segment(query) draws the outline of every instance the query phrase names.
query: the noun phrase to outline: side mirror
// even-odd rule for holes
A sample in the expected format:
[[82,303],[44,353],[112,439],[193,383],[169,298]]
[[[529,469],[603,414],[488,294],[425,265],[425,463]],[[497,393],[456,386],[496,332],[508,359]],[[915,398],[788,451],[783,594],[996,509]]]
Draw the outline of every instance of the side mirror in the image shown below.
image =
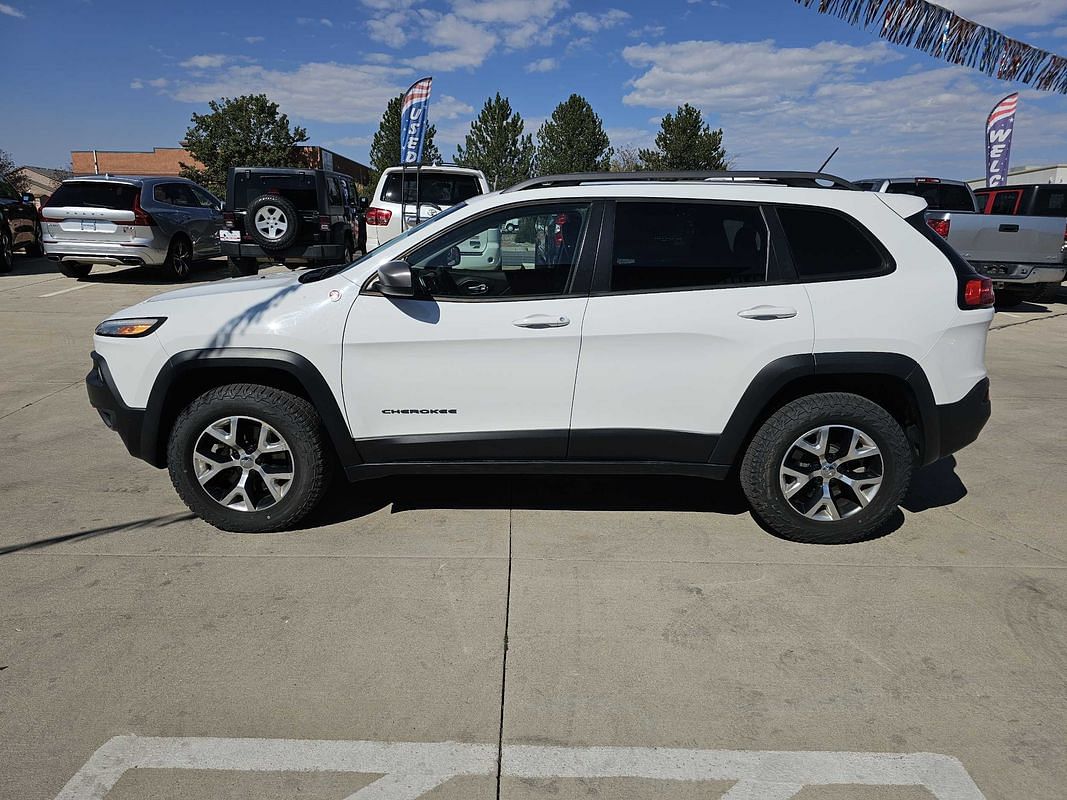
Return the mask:
[[23,203],[33,203],[34,201],[33,195],[29,193],[24,193],[20,196]]
[[414,297],[413,277],[411,267],[406,261],[399,260],[389,262],[380,267],[377,272],[378,278],[378,289],[384,295],[394,297]]

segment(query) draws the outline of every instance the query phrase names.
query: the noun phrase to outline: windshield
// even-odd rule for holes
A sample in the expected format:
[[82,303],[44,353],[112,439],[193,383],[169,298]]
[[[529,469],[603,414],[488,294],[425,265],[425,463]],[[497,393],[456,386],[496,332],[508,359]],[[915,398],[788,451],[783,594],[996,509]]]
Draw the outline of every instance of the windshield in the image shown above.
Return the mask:
[[975,211],[975,205],[971,193],[966,186],[957,184],[937,183],[921,183],[909,181],[891,183],[885,192],[892,194],[907,194],[917,196],[926,200],[930,210],[947,211],[960,211],[971,212]]
[[[388,175],[382,190],[381,200],[398,203],[415,203],[417,199],[424,203],[432,203],[443,207],[464,201],[483,192],[475,175],[460,173],[429,173],[422,171],[418,176],[413,172],[409,172],[404,176],[398,172]],[[402,199],[401,194],[401,184],[402,180],[404,190]]]
[[[424,229],[440,221],[444,218],[466,207],[466,203],[458,203],[432,216],[418,224],[407,229],[393,238],[382,244],[380,248],[391,248],[403,240]],[[378,250],[374,250],[345,266],[345,269],[352,267],[360,263],[370,255],[378,255]]]

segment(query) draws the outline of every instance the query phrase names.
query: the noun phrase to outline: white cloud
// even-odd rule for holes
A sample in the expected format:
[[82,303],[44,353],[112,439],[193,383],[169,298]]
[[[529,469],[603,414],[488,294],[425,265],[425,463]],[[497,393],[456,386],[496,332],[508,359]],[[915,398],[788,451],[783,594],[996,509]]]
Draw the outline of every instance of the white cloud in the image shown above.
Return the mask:
[[857,47],[826,41],[809,48],[779,48],[770,40],[758,42],[689,41],[655,45],[642,44],[625,48],[622,55],[633,66],[647,68],[645,72],[631,82],[631,90],[624,98],[625,104],[671,110],[684,99],[692,104],[723,109],[765,109],[822,82],[830,73],[850,74],[869,65],[884,63],[903,58],[883,42]]
[[402,10],[387,13],[381,16],[367,19],[365,25],[370,38],[392,47],[400,47],[407,43],[409,38],[405,24],[410,16],[409,12]]
[[1059,38],[1067,38],[1067,26],[1064,26],[1053,29],[1051,32],[1052,35]]
[[16,18],[25,18],[25,14],[17,8],[5,3],[0,3],[0,15],[4,15]]
[[136,90],[144,89],[144,82],[139,79],[135,79],[130,83],[129,88]]
[[1036,24],[1047,24],[1058,20],[1067,15],[1067,8],[1062,0],[938,0],[938,4],[950,9],[960,15],[985,25],[1013,27],[1017,25]]
[[665,26],[650,24],[639,28],[631,29],[627,35],[631,38],[635,39],[648,37],[653,38],[661,38],[665,31]]
[[497,36],[486,28],[471,24],[454,14],[445,14],[435,19],[426,30],[425,38],[441,48],[427,54],[408,59],[408,63],[418,69],[448,71],[463,68],[471,68],[479,66],[484,62],[497,43]]
[[297,23],[302,26],[315,25],[319,25],[332,28],[334,23],[330,19],[326,18],[297,17]]
[[525,67],[525,71],[529,73],[543,73],[552,71],[558,68],[559,64],[557,59],[551,57],[547,57],[528,63]]
[[256,44],[265,41],[265,37],[261,36],[248,36],[244,37],[244,41],[250,44]]
[[142,89],[146,87],[150,87],[158,89],[163,89],[169,85],[169,80],[166,78],[161,77],[153,79],[147,80],[136,78],[130,83],[130,89]]
[[592,14],[585,12],[580,12],[570,17],[569,22],[585,32],[594,33],[604,29],[615,27],[630,18],[630,14],[620,9],[611,9],[598,14]]
[[223,54],[202,54],[200,55],[195,55],[184,61],[180,62],[180,66],[192,69],[216,69],[222,67],[232,59],[228,56]]

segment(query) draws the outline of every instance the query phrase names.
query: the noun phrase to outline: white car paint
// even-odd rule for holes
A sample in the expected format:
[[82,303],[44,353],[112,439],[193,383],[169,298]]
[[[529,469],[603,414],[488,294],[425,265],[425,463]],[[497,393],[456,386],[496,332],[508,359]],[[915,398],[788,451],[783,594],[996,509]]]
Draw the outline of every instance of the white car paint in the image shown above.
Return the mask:
[[[656,183],[646,182],[571,186],[484,195],[377,249],[345,271],[314,283],[300,283],[297,275],[241,279],[169,292],[114,314],[112,318],[167,317],[157,331],[141,339],[94,338],[96,349],[106,358],[126,406],[144,408],[159,370],[168,357],[186,350],[221,347],[267,348],[297,352],[318,368],[344,412],[353,438],[465,432],[617,428],[719,433],[753,376],[768,362],[782,355],[828,352],[900,353],[915,359],[927,375],[937,404],[955,403],[985,375],[984,348],[993,309],[959,310],[953,271],[942,255],[897,214],[911,207],[891,208],[875,193],[744,183]],[[867,225],[896,260],[896,271],[878,278],[605,296],[446,301],[393,299],[359,292],[380,266],[453,225],[501,207],[606,196],[621,198],[695,199],[773,203],[837,209]],[[752,319],[737,315],[761,304],[795,310],[796,314],[779,319]],[[436,407],[462,409],[455,415],[383,415],[382,410],[392,408]],[[518,328],[515,322],[531,315],[567,318],[563,327]]]

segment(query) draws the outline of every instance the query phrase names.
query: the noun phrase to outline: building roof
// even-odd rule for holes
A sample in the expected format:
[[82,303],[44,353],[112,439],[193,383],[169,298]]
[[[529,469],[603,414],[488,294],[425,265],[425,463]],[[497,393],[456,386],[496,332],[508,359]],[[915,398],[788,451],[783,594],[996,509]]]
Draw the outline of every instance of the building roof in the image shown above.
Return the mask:
[[21,169],[34,172],[45,177],[55,181],[61,181],[73,175],[71,170],[24,165]]

